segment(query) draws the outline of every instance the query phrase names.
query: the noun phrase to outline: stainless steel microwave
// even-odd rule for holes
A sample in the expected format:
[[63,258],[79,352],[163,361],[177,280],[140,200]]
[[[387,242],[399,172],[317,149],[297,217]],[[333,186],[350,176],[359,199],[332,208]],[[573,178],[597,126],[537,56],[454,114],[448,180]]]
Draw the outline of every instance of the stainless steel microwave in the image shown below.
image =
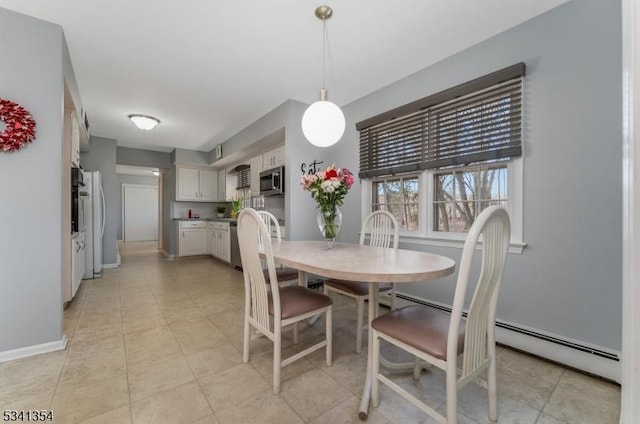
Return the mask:
[[260,194],[264,196],[271,196],[284,195],[285,192],[284,187],[284,167],[279,167],[263,171],[260,174]]

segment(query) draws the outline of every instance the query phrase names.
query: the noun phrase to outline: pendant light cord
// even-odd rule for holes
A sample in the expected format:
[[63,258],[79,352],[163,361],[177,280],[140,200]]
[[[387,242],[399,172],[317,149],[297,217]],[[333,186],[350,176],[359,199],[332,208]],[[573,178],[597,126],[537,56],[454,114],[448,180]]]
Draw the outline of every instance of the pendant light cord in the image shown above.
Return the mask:
[[323,39],[322,62],[322,71],[321,75],[322,79],[322,86],[320,96],[320,101],[325,101],[327,97],[327,91],[325,85],[325,72],[326,64],[325,66],[326,50],[326,33],[327,35],[326,26],[326,19],[323,19]]

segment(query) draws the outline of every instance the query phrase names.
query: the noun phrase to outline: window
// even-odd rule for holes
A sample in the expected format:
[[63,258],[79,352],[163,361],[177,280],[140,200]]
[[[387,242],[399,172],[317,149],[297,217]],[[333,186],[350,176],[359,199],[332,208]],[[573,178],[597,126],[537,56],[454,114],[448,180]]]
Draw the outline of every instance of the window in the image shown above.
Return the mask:
[[521,141],[522,137],[522,98],[525,64],[521,63],[427,97],[358,123],[356,127],[360,132],[360,176],[365,187],[363,216],[376,209],[384,209],[393,213],[399,221],[402,235],[438,239],[463,239],[479,213],[488,206],[499,205],[509,210],[512,221],[512,242],[521,243],[522,179]]
[[402,177],[395,177],[374,180],[372,184],[372,195],[371,208],[370,212],[377,210],[385,210],[390,212],[396,217],[401,230],[413,231],[418,229],[419,211],[419,180],[417,175]]
[[453,232],[462,233],[468,231],[480,212],[489,206],[496,205],[508,208],[507,164],[498,164],[497,165],[477,166],[458,168],[435,173],[433,177],[434,194],[433,199],[433,232]]

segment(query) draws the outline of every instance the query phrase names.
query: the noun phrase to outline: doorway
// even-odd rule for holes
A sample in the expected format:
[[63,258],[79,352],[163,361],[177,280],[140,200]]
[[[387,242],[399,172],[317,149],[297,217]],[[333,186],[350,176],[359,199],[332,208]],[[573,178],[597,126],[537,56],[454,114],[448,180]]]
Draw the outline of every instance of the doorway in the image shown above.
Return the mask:
[[122,234],[124,242],[139,241],[153,241],[158,240],[158,187],[154,186],[127,184],[122,184]]

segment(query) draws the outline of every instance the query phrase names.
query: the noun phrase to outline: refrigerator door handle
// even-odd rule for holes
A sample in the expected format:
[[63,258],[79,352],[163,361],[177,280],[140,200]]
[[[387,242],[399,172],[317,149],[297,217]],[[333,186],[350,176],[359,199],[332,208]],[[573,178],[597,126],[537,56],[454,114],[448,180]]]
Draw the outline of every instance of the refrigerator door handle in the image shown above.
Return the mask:
[[104,235],[105,225],[105,221],[106,209],[104,193],[102,186],[101,184],[100,187],[101,203],[102,213],[101,234],[101,239],[102,239]]

